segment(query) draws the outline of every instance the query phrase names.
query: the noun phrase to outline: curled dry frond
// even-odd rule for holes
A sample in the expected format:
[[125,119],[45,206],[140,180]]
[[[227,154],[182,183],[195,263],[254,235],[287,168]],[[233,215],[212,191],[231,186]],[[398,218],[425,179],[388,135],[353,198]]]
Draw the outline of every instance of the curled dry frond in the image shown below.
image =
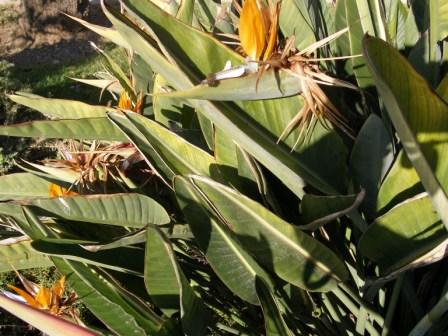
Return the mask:
[[[95,141],[88,144],[72,141],[66,143],[62,143],[59,147],[59,152],[62,159],[53,159],[44,161],[44,165],[50,167],[77,173],[78,177],[72,187],[81,193],[94,191],[96,185],[101,184],[105,189],[110,176],[115,180],[126,174],[123,173],[134,164],[142,160],[138,151],[131,144],[102,144]],[[50,197],[69,196],[76,194],[72,190],[68,190],[54,184],[50,188]]]

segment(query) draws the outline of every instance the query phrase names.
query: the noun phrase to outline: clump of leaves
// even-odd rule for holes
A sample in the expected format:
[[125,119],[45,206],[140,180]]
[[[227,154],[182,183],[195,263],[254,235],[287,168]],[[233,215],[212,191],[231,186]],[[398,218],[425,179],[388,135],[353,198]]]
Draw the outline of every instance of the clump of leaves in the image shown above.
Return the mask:
[[[109,90],[116,101],[104,106],[18,93],[10,98],[43,112],[49,120],[0,127],[0,134],[18,135],[64,139],[60,159],[38,164],[31,162],[22,165],[26,172],[2,177],[0,212],[15,222],[11,240],[0,249],[15,268],[29,268],[30,261],[55,264],[90,311],[103,323],[95,326],[116,334],[163,335],[245,334],[250,335],[379,335],[392,333],[418,335],[446,332],[445,271],[436,262],[444,259],[447,241],[446,196],[446,85],[441,46],[448,33],[439,23],[446,7],[430,1],[419,9],[395,0],[390,7],[368,6],[358,1],[296,1],[268,2],[249,0],[234,4],[203,1],[163,4],[157,1],[124,0],[119,10],[102,3],[103,10],[113,26],[101,27],[77,20],[128,51],[130,69],[124,69],[105,52],[100,50],[107,76],[77,80],[103,91]],[[350,122],[353,114],[362,125],[359,129]],[[423,56],[431,67],[417,63]],[[414,20],[423,13],[428,20]]]

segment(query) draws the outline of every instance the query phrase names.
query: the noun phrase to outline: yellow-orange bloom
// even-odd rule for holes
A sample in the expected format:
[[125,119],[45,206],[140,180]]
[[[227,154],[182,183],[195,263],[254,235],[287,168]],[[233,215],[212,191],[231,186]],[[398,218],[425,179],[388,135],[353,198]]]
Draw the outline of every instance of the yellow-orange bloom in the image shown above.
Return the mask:
[[[65,282],[65,277],[63,276],[53,285],[51,289],[40,286],[37,292],[31,293],[16,287],[12,285],[8,285],[9,288],[13,290],[24,299],[31,306],[38,309],[47,310],[53,314],[58,315],[61,313],[60,309],[62,305],[62,296],[64,292]],[[33,285],[31,288],[38,286],[33,283],[29,282]]]
[[126,91],[123,91],[120,96],[119,98],[118,105],[119,108],[132,111],[138,113],[140,113],[142,109],[143,105],[143,95],[144,94],[140,93],[134,106],[132,101],[129,95]]
[[79,194],[77,193],[69,190],[54,183],[51,183],[49,187],[49,196],[52,197],[72,196],[75,196]]
[[276,45],[277,40],[279,1],[275,6],[271,1],[269,8],[263,1],[265,0],[245,0],[241,10],[239,26],[239,34],[241,46],[251,60],[267,60],[272,53]]

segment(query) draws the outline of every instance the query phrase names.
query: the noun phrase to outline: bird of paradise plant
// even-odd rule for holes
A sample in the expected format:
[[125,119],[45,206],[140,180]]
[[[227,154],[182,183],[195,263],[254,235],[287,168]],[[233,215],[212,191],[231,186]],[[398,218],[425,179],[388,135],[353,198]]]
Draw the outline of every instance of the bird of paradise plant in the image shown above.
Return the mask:
[[319,85],[338,86],[358,90],[356,86],[342,80],[334,78],[322,72],[319,67],[319,62],[345,58],[345,57],[318,58],[314,56],[317,50],[326,45],[348,31],[348,27],[312,44],[303,50],[299,51],[294,48],[294,38],[287,39],[282,49],[279,44],[278,29],[278,22],[281,2],[271,0],[267,3],[262,0],[245,0],[240,10],[239,33],[240,46],[246,55],[247,65],[231,68],[227,67],[221,72],[208,77],[208,82],[215,82],[219,80],[238,77],[254,72],[258,72],[256,86],[263,74],[268,68],[281,69],[287,69],[296,75],[301,84],[304,101],[303,107],[289,123],[279,137],[278,142],[286,138],[296,128],[300,129],[299,135],[292,149],[307,138],[309,132],[318,120],[323,126],[330,127],[329,122],[351,137],[353,136],[353,131],[348,124],[346,117],[340,113]]
[[66,297],[64,297],[65,285],[65,277],[63,276],[52,285],[51,289],[37,284],[27,279],[18,272],[16,270],[16,273],[24,288],[24,289],[19,288],[10,284],[6,285],[11,289],[22,299],[29,305],[38,309],[47,311],[52,314],[58,316],[64,316],[73,318],[76,321],[78,321],[73,305],[77,298],[76,294],[72,293]]

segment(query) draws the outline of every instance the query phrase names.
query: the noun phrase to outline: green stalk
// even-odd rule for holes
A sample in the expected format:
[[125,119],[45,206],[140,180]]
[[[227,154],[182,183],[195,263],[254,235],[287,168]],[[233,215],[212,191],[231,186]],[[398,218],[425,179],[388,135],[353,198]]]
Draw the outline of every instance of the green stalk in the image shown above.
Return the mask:
[[392,295],[390,301],[387,311],[383,328],[381,335],[381,336],[385,336],[389,335],[390,331],[390,327],[393,319],[398,300],[402,287],[404,276],[400,275],[398,279],[397,279],[395,283],[392,291]]
[[412,330],[408,336],[418,336],[426,334],[426,333],[438,319],[442,317],[442,316],[448,309],[448,292],[445,293],[440,299],[434,307],[422,318]]
[[323,293],[322,296],[322,300],[323,304],[331,318],[332,318],[340,334],[342,334],[346,333],[350,335],[351,334],[349,330],[350,329],[342,319],[342,318],[339,311],[333,307],[333,303],[330,298],[327,294]]
[[[333,291],[334,295],[350,310],[352,314],[358,318],[359,318],[360,314],[360,310],[346,294],[340,288],[338,288]],[[375,329],[371,323],[366,319],[365,324],[365,328],[369,333],[372,336],[380,336],[379,332]]]
[[361,297],[356,293],[348,286],[342,283],[339,286],[354,300],[361,306],[359,307],[365,308],[368,313],[380,326],[384,326],[384,318],[377,312],[370,307],[370,305],[363,301]]

